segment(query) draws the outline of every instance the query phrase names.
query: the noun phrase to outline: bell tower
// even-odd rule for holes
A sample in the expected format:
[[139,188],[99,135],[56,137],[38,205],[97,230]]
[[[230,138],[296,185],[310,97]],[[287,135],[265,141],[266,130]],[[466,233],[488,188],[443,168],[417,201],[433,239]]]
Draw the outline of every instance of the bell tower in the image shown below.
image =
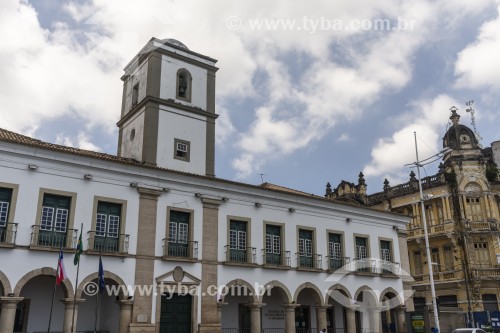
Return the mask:
[[215,112],[215,86],[216,60],[189,50],[185,45],[174,39],[159,40],[153,37],[124,69],[121,118],[117,125],[119,129],[118,156],[134,159],[142,163],[175,170],[203,175],[214,176],[215,121],[218,116]]

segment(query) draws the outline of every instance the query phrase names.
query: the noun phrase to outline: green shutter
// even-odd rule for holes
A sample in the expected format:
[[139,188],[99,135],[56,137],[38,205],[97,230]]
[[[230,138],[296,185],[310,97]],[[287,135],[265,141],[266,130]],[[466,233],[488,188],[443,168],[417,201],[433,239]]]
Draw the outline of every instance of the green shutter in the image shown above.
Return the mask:
[[1,188],[0,186],[0,201],[8,202],[10,203],[12,196],[12,189],[8,188]]
[[184,223],[188,224],[190,219],[190,213],[186,212],[176,211],[170,211],[170,222]]

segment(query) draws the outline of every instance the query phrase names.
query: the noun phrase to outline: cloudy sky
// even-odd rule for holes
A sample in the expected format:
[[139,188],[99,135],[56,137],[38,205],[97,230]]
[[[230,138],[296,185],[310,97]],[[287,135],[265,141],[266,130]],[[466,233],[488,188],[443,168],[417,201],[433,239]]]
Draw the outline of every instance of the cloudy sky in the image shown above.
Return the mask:
[[[409,169],[403,165],[414,161],[413,131],[417,132],[420,155],[423,159],[441,150],[441,139],[449,123],[450,107],[455,105],[462,116],[461,122],[471,127],[471,113],[466,111],[465,101],[474,100],[476,126],[485,147],[499,138],[500,90],[500,2],[484,0],[383,0],[296,1],[164,0],[99,0],[77,1],[55,0],[2,0],[0,7],[0,106],[0,127],[52,142],[115,154],[122,85],[120,80],[123,68],[151,37],[179,39],[193,51],[218,59],[217,88],[217,138],[216,173],[219,177],[257,184],[262,180],[322,195],[327,181],[337,185],[342,179],[355,182],[360,171],[364,172],[370,193],[381,191],[383,179],[388,178],[392,185],[408,179]],[[425,170],[429,175],[436,172],[437,165],[428,165]]]

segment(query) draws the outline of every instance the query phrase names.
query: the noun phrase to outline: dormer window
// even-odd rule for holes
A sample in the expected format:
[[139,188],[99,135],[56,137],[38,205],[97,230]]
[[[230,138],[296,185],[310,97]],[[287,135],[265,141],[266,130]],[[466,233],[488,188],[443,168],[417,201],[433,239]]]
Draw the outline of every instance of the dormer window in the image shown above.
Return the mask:
[[174,158],[180,160],[189,162],[190,158],[190,142],[185,140],[175,139],[174,142]]
[[176,98],[182,100],[189,102],[191,102],[191,88],[192,78],[190,72],[185,69],[179,69],[177,73],[177,83]]

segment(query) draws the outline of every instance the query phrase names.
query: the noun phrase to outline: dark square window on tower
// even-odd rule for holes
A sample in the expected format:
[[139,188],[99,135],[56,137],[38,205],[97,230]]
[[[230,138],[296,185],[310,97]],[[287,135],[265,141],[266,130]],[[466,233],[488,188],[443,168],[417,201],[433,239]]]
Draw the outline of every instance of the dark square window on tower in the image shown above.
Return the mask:
[[180,160],[189,162],[190,160],[190,142],[188,141],[183,140],[179,139],[175,139],[174,142],[174,158]]

